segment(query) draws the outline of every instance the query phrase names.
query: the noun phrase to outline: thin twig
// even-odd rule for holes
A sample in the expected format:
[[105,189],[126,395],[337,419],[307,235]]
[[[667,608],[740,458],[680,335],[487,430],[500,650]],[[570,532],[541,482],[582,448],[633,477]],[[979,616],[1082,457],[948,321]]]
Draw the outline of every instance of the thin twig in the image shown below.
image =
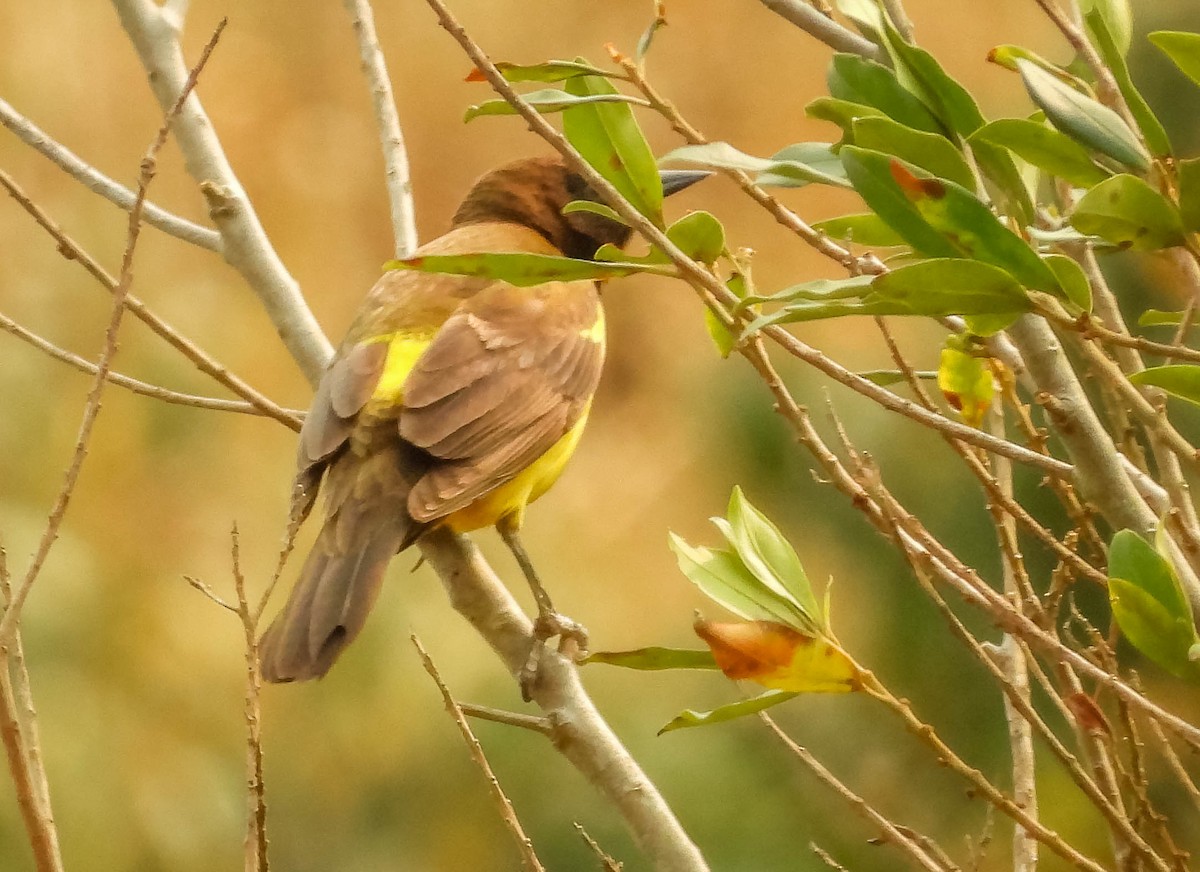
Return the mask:
[[[110,383],[138,394],[172,404],[223,412],[229,412],[267,417],[263,410],[245,401],[231,400],[188,394],[138,380],[120,373],[110,371],[107,378]],[[84,373],[95,375],[99,369],[96,364],[54,344],[0,313],[0,328],[52,357]],[[298,410],[283,410],[298,420],[304,413]]]
[[840,864],[826,851],[814,842],[809,842],[809,848],[819,860],[829,868],[835,872],[850,872],[846,868]]
[[[301,425],[299,420],[231,373],[218,361],[152,312],[135,296],[126,292],[123,305],[158,335],[179,351],[199,369],[257,408],[266,416],[277,420],[297,432]],[[35,220],[52,237],[63,256],[78,263],[111,293],[115,293],[118,286],[118,280],[107,272],[97,261],[64,232],[50,216],[35,203],[7,173],[0,169],[0,184]]]
[[230,603],[218,595],[212,587],[201,579],[193,576],[183,575],[184,581],[216,605],[233,613],[238,615],[238,607]]
[[236,611],[243,629],[245,673],[244,717],[246,725],[246,831],[244,842],[244,872],[269,872],[268,845],[266,825],[267,809],[265,795],[261,715],[261,692],[262,682],[259,670],[257,618],[249,606],[245,581],[240,564],[240,548],[238,528],[234,523],[231,532],[231,558],[237,604]]
[[465,703],[459,703],[459,708],[467,716],[528,730],[544,735],[549,736],[553,734],[553,726],[546,717],[527,715],[475,704]]
[[818,779],[831,788],[848,803],[855,812],[880,830],[886,843],[894,845],[919,866],[931,872],[955,872],[959,867],[945,865],[934,858],[900,827],[873,807],[864,799],[853,791],[824,766],[810,751],[790,738],[766,712],[760,712],[759,717],[792,754],[814,773]]
[[[706,872],[708,865],[656,787],[601,718],[580,682],[579,673],[566,659],[548,650],[543,656],[531,694],[554,729],[549,742],[610,802],[623,818],[651,867],[661,872]],[[422,554],[438,574],[456,611],[470,622],[501,657],[510,673],[516,676],[526,663],[532,638],[532,624],[469,538],[438,528],[420,539]]]
[[132,281],[133,258],[142,225],[141,216],[147,189],[156,172],[157,155],[165,144],[172,124],[195,85],[225,25],[223,20],[204,48],[196,65],[189,73],[174,103],[166,114],[164,122],[141,162],[137,197],[130,211],[126,244],[119,277],[114,290],[112,311],[92,386],[88,394],[74,451],[61,488],[50,512],[46,526],[28,570],[9,601],[0,625],[0,646],[11,638],[19,620],[24,603],[58,535],[68,505],[74,490],[100,409],[100,403],[113,356],[117,349],[117,336],[124,315],[126,298]]
[[622,872],[622,864],[606,853],[601,847],[595,839],[590,836],[581,824],[576,822],[574,826],[581,837],[585,842],[596,857],[605,872]]
[[[17,137],[47,158],[89,189],[126,211],[130,211],[137,195],[84,161],[64,146],[53,139],[4,100],[0,98],[0,123],[14,133]],[[150,202],[144,202],[143,215],[146,223],[172,236],[205,249],[217,252],[221,251],[221,237],[217,232],[175,215]]]
[[418,246],[412,185],[406,149],[384,56],[376,34],[373,11],[368,0],[343,0],[343,4],[351,16],[354,30],[358,41],[361,63],[369,85],[384,158],[386,184],[389,197],[396,258],[407,258]]
[[1151,728],[1163,749],[1163,755],[1176,778],[1182,786],[1198,812],[1200,812],[1200,788],[1192,778],[1159,724],[1155,721],[1150,721]]
[[[0,740],[4,744],[10,772],[14,784],[16,801],[22,817],[37,872],[62,872],[63,867],[40,742],[36,711],[34,705],[19,626],[7,645],[0,645]],[[12,591],[5,549],[0,545],[0,601],[6,608],[11,599]]]
[[524,868],[533,872],[544,872],[544,868],[521,824],[510,801],[504,792],[471,728],[463,711],[453,697],[428,653],[415,634],[409,637],[416,648],[425,669],[439,689],[445,706],[459,728],[473,760],[486,777],[491,795],[497,806],[502,820],[517,844]]

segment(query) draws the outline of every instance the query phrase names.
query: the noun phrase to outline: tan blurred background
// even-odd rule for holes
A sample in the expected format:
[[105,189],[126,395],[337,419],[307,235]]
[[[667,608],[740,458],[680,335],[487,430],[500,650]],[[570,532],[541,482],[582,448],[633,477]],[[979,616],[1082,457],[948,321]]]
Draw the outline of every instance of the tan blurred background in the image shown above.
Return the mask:
[[[26,610],[25,634],[66,863],[76,870],[220,870],[240,864],[243,754],[239,625],[184,584],[185,573],[230,591],[229,526],[240,525],[244,566],[258,590],[271,569],[284,524],[295,436],[268,420],[167,406],[110,387],[68,522]],[[705,335],[698,304],[685,287],[635,278],[608,288],[611,357],[586,439],[560,485],[530,512],[526,540],[561,609],[590,626],[595,648],[692,644],[692,609],[718,615],[679,574],[666,544],[667,529],[706,542],[735,482],[786,528],[816,582],[833,577],[835,627],[852,650],[921,708],[974,765],[1003,782],[1007,758],[999,698],[960,653],[891,554],[838,496],[816,482],[744,363],[719,360]],[[324,682],[265,691],[270,833],[278,870],[514,870],[517,856],[407,639],[418,632],[461,699],[521,710],[523,706],[495,659],[452,612],[433,574],[399,558],[367,630]],[[194,1],[185,38],[192,59],[222,15],[231,22],[198,90],[273,242],[335,340],[392,250],[379,148],[348,19],[340,3]],[[871,833],[797,767],[755,721],[655,738],[654,731],[683,707],[707,708],[736,698],[736,689],[714,675],[640,675],[591,666],[584,675],[602,710],[668,796],[717,870],[818,869],[805,846],[813,838],[853,869],[895,869],[896,854],[864,844]],[[833,128],[804,118],[803,105],[821,94],[829,52],[752,0],[676,1],[650,55],[650,77],[706,135],[763,156],[793,142],[837,138]],[[129,183],[160,119],[139,65],[108,3],[0,2],[0,96],[103,171]],[[422,2],[379,2],[378,21],[411,157],[422,238],[439,234],[471,180],[494,164],[546,148],[511,117],[461,124],[464,107],[491,94],[462,80],[471,67]],[[782,723],[885,811],[938,837],[955,853],[984,830],[985,810],[878,709],[857,698],[811,698],[780,709]],[[88,379],[0,333],[0,532],[16,574],[25,570],[74,442]],[[137,252],[135,294],[280,404],[304,408],[310,392],[245,285],[219,258],[147,229]],[[571,823],[578,821],[631,870],[645,869],[614,813],[533,735],[480,723],[479,735],[545,862],[556,871],[594,868]],[[0,311],[64,346],[94,357],[109,313],[108,297],[8,199],[0,200]],[[552,57],[603,60],[606,41],[630,53],[651,15],[650,2],[459,0],[452,7],[495,59],[532,62]],[[979,499],[935,440],[837,390],[832,395],[859,442],[882,461],[889,482],[968,558],[994,571],[993,549]],[[1013,76],[983,61],[992,44],[1021,43],[1060,61],[1068,56],[1029,0],[911,0],[919,36],[996,116],[1029,111]],[[86,248],[115,271],[124,245],[125,217],[1,130],[0,164]],[[672,201],[671,212],[707,207],[725,221],[734,243],[757,249],[757,277],[764,289],[836,274],[720,178]],[[216,388],[131,318],[125,319],[117,370],[182,390],[214,394]],[[1196,153],[1198,94],[1143,47],[1132,60],[1179,145]],[[856,369],[886,365],[885,353],[869,325],[851,321],[802,327],[803,337]],[[1096,855],[1108,850],[1098,819],[1060,797],[1061,771],[1046,768],[1047,818]],[[203,222],[201,199],[169,144],[151,199]],[[0,785],[0,871],[30,864],[10,787]],[[1138,0],[1139,27],[1200,27],[1195,0]],[[782,195],[809,221],[859,209],[853,197],[811,188]],[[901,328],[916,366],[933,367],[941,335],[931,325]],[[490,532],[476,536],[525,603],[529,599],[507,555]],[[824,385],[807,371],[784,367],[798,398],[819,408]],[[659,154],[679,144],[657,118],[643,122]],[[1008,828],[1001,822],[985,868],[1004,868]]]

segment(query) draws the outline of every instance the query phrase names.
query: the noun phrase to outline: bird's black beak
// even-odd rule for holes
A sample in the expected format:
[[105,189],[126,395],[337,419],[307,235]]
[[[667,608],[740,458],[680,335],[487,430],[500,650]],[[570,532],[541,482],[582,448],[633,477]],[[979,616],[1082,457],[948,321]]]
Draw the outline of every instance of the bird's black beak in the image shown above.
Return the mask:
[[675,170],[659,170],[664,196],[669,196],[683,190],[713,174],[709,171]]

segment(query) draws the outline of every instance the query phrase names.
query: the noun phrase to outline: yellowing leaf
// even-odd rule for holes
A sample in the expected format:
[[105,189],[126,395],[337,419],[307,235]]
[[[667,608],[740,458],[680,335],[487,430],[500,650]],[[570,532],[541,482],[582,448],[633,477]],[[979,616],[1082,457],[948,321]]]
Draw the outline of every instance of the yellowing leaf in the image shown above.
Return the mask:
[[694,625],[695,631],[710,648],[718,666],[726,676],[734,680],[748,679],[770,689],[799,693],[844,693],[859,689],[857,669],[847,655],[830,642],[803,634],[782,624],[766,621],[717,623],[698,619]]
[[980,427],[993,398],[995,388],[993,376],[987,361],[955,348],[944,348],[941,353],[938,375],[938,385],[948,402],[971,427]]

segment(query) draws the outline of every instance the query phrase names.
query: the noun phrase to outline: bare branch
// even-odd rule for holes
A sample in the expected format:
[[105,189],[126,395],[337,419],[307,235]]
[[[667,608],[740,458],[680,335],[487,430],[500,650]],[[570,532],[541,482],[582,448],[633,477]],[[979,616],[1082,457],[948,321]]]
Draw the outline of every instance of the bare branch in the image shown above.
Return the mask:
[[[548,650],[539,665],[539,679],[531,689],[533,698],[553,727],[551,742],[620,813],[652,866],[661,872],[700,872],[709,868],[659,792],[604,721],[581,686],[577,670],[564,658]],[[511,675],[517,676],[526,661],[532,640],[532,624],[468,538],[438,528],[418,540],[423,554],[442,580],[454,608],[473,625],[503,660]]]
[[[62,872],[63,867],[41,748],[36,714],[22,644],[19,626],[7,644],[0,644],[0,740],[4,745],[10,772],[13,779],[17,804],[22,816],[37,872]],[[7,608],[12,592],[5,550],[0,545],[0,599]]]
[[[84,161],[64,146],[53,139],[5,101],[0,98],[0,123],[14,133],[19,138],[91,190],[128,212],[136,199],[136,194]],[[148,201],[143,206],[143,214],[146,223],[166,233],[196,246],[217,252],[221,250],[221,237],[216,231],[199,225],[171,213]]]
[[[247,402],[187,394],[144,382],[116,372],[110,372],[107,379],[111,384],[122,387],[132,392],[168,403],[216,411],[239,413],[265,417],[266,413]],[[52,357],[82,372],[94,375],[98,372],[98,365],[56,345],[21,326],[0,312],[0,328]],[[283,410],[297,419],[304,413],[297,410]]]
[[368,0],[343,0],[343,4],[351,16],[354,29],[358,42],[362,67],[369,84],[384,157],[386,183],[389,197],[396,258],[407,258],[418,246],[412,185],[406,149],[383,53],[375,29],[373,10]]
[[133,257],[140,233],[142,209],[148,187],[156,171],[157,155],[166,142],[172,123],[192,90],[224,27],[222,21],[204,49],[196,66],[189,72],[156,137],[142,160],[137,196],[129,214],[129,224],[120,275],[113,293],[113,306],[95,376],[87,398],[74,451],[62,486],[57,496],[35,554],[22,581],[8,601],[0,626],[0,646],[11,638],[17,626],[24,603],[55,541],[85,458],[112,360],[117,350],[117,336],[126,307],[126,299],[133,276],[132,271]]
[[[208,200],[211,215],[223,240],[222,253],[228,263],[242,274],[263,305],[285,345],[312,385],[317,383],[333,351],[302,297],[298,285],[275,253],[237,177],[224,154],[214,128],[195,94],[183,106],[178,127],[178,139],[188,170]],[[165,110],[180,92],[187,74],[179,38],[187,3],[172,3],[160,8],[153,0],[113,0],[121,21],[139,56],[156,97]]]
[[824,783],[841,796],[857,814],[879,829],[887,843],[894,845],[906,854],[910,860],[929,872],[957,872],[958,867],[940,862],[918,844],[907,832],[907,828],[901,828],[877,810],[847,786],[831,772],[807,749],[790,738],[766,712],[760,712],[759,717],[794,756],[798,759]]
[[244,716],[246,727],[246,832],[244,840],[244,872],[269,872],[268,845],[266,826],[267,809],[265,795],[261,717],[261,677],[259,669],[257,616],[251,610],[247,596],[245,579],[241,569],[239,532],[235,522],[231,531],[231,560],[237,604],[235,611],[243,628],[245,673]]
[[586,831],[581,824],[575,823],[576,830],[580,835],[588,846],[596,856],[604,872],[622,872],[622,864],[606,853],[596,841]]
[[801,0],[760,0],[765,6],[808,34],[836,51],[856,54],[874,60],[880,60],[883,55],[879,47],[863,37],[844,27]]
[[193,576],[184,575],[184,581],[216,605],[235,614],[238,614],[238,607],[231,604],[218,595],[212,587],[201,579]]
[[459,728],[473,760],[486,777],[492,797],[497,805],[502,820],[517,844],[524,868],[533,872],[544,872],[544,868],[534,850],[530,839],[525,832],[508,797],[504,792],[467,720],[466,716],[453,697],[428,653],[415,634],[409,637],[416,648],[425,669],[439,689],[445,706]]
[[528,730],[547,736],[553,735],[553,726],[547,718],[522,714],[469,703],[458,703],[459,707],[467,716]]
[[[284,410],[226,369],[221,363],[152,312],[135,296],[126,292],[124,298],[124,306],[152,330],[184,355],[200,370],[243,398],[266,416],[277,420],[294,430],[300,430],[300,421],[294,415]],[[77,262],[103,286],[112,293],[116,292],[118,281],[105,270],[96,260],[69,237],[38,205],[34,203],[8,174],[0,169],[0,184],[37,222],[55,241],[59,250],[67,259]]]

